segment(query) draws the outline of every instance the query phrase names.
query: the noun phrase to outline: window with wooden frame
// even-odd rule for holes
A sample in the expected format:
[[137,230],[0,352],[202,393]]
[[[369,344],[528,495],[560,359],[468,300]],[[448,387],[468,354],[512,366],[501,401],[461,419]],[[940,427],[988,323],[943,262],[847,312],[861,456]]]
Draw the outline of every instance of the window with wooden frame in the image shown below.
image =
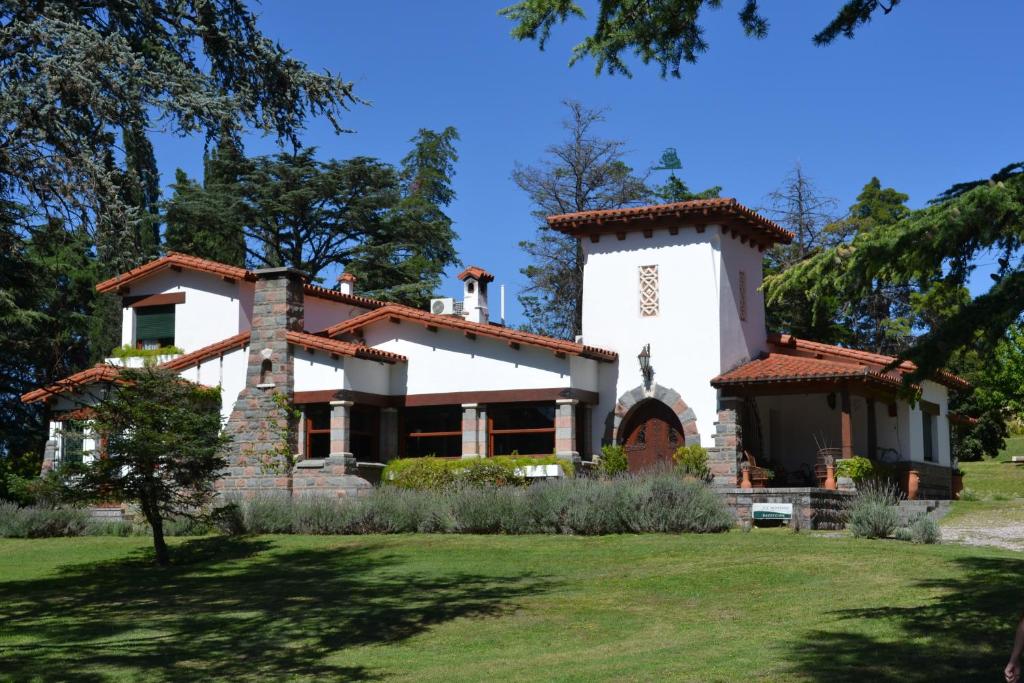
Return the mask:
[[330,453],[330,439],[331,433],[330,424],[332,407],[328,404],[309,404],[304,406],[305,424],[305,457],[315,459],[327,458]]
[[442,457],[462,457],[462,409],[460,405],[446,405],[409,408],[403,412],[404,437],[404,456],[411,457],[435,456]]
[[168,305],[150,306],[135,308],[135,347],[139,349],[156,349],[175,345],[175,304]]
[[489,442],[489,454],[494,455],[526,455],[546,456],[553,455],[555,448],[555,404],[548,402],[524,403],[492,404],[487,406]]
[[373,462],[379,462],[380,458],[378,442],[379,430],[379,409],[373,406],[356,404],[350,408],[350,423],[349,428],[350,450],[358,461]]

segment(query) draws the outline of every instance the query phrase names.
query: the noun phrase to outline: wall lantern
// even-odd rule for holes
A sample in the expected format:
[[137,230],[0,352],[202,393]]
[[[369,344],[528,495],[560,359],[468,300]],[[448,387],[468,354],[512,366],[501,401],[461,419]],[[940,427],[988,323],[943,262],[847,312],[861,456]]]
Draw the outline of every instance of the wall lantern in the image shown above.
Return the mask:
[[650,350],[650,344],[646,344],[642,349],[638,356],[639,364],[645,386],[649,386],[651,384],[653,376],[653,369],[650,362],[651,357]]

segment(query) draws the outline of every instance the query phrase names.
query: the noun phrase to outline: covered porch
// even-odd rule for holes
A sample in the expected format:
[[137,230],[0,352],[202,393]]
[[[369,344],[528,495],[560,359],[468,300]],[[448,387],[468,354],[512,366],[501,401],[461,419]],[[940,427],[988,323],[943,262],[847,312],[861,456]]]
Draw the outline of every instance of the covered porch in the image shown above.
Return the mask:
[[[951,462],[945,388],[927,380],[913,397],[907,394],[899,372],[886,372],[870,366],[819,358],[772,354],[717,377],[712,383],[718,389],[725,417],[734,421],[735,447],[736,469],[734,486],[742,490],[807,488],[831,491],[852,489],[852,482],[837,476],[841,461],[858,456],[866,458],[880,471],[895,479],[908,499],[925,498],[947,499],[951,494]],[[731,484],[722,478],[719,485]]]

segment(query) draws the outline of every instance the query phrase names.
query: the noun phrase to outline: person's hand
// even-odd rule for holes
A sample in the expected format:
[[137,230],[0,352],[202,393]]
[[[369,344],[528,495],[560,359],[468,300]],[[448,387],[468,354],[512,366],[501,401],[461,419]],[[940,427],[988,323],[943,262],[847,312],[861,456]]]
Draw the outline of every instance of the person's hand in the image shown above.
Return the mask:
[[1009,662],[1005,668],[1004,673],[1007,683],[1017,683],[1020,681],[1021,667],[1018,660],[1014,659]]

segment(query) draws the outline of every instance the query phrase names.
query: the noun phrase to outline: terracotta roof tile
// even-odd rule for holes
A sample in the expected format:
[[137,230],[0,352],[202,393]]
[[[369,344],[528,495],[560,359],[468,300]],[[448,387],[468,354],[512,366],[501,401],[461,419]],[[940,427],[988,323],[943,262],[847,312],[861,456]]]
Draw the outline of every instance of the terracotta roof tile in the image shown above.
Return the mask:
[[[774,334],[768,336],[768,342],[775,350],[785,353],[846,360],[873,366],[877,369],[892,368],[902,374],[908,374],[916,371],[917,366],[909,361],[899,361],[895,357],[798,338],[787,334]],[[933,380],[950,388],[961,390],[969,389],[971,385],[968,381],[946,370],[940,370],[933,376]]]
[[20,400],[24,403],[33,403],[98,382],[113,382],[119,377],[119,371],[115,366],[104,364],[97,364],[96,366],[80,371],[60,380],[49,386],[36,389],[22,395]]
[[744,206],[732,198],[714,198],[664,204],[560,214],[547,217],[547,223],[551,228],[574,235],[650,228],[652,219],[666,218],[697,219],[702,222],[716,222],[727,221],[750,229],[768,243],[779,242],[788,243],[794,238],[794,234],[773,221]]
[[[194,256],[172,251],[157,259],[109,279],[96,285],[96,290],[101,293],[113,292],[138,280],[169,268],[177,268],[213,274],[222,277],[237,280],[255,281],[256,277],[253,272],[245,269]],[[372,309],[385,305],[385,302],[359,295],[349,294],[315,285],[306,283],[303,290],[306,295],[354,305],[365,308]]]
[[328,328],[323,333],[331,337],[348,332],[382,319],[393,317],[400,319],[420,322],[429,325],[462,331],[492,338],[505,340],[514,344],[523,344],[551,350],[555,352],[579,356],[607,362],[611,362],[617,359],[617,353],[608,350],[489,324],[470,322],[458,317],[437,315],[409,307],[393,304],[388,305]]
[[860,366],[851,363],[794,356],[780,353],[769,353],[763,358],[746,363],[711,380],[711,385],[717,387],[735,385],[787,382],[856,380],[889,386],[895,388],[902,386],[902,377],[896,373],[883,373],[866,366]]
[[251,333],[246,331],[194,351],[163,363],[161,367],[169,370],[180,371],[194,366],[225,353],[248,345]]
[[407,357],[359,344],[332,339],[324,336],[303,332],[287,332],[287,342],[295,345],[325,351],[330,353],[390,363],[407,362]]
[[469,266],[456,277],[461,280],[464,280],[470,277],[474,278],[482,282],[491,282],[495,279],[494,275],[477,266]]

